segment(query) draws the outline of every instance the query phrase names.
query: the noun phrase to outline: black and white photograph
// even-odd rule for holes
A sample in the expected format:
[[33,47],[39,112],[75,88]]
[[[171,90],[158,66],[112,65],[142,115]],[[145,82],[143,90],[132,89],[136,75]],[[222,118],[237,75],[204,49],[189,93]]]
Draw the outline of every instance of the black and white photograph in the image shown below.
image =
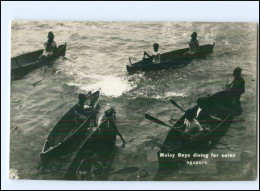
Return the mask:
[[259,2],[247,1],[125,1],[19,1],[1,1],[1,189],[7,190],[177,190],[259,190],[259,16]]
[[185,22],[108,22],[68,21],[31,21],[13,20],[11,27],[11,66],[10,175],[10,179],[63,180],[121,180],[125,181],[196,180],[254,180],[256,176],[256,111],[257,25],[253,23],[207,23]]

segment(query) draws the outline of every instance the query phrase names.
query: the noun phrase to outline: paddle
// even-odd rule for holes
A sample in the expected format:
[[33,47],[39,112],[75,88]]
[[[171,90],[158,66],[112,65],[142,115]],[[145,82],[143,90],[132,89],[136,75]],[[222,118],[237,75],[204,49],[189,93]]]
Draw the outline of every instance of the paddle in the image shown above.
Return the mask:
[[119,131],[116,127],[115,125],[115,128],[114,128],[117,133],[121,139],[123,143],[122,147],[125,147],[126,142],[125,141]]
[[147,114],[145,114],[145,118],[152,121],[161,125],[166,126],[172,129],[177,130],[175,129],[169,125],[162,121],[158,119]]
[[[102,175],[99,176],[107,176],[115,174],[124,174],[133,173],[139,170],[139,168],[137,167],[130,167],[122,169],[106,174]],[[91,180],[99,177],[94,177],[89,180]]]
[[[99,95],[97,102],[96,100],[96,102],[93,107],[95,109],[99,101],[100,97]],[[90,95],[91,93],[91,92],[90,90],[86,96]],[[100,90],[99,94],[101,95],[101,88],[99,88],[99,92]]]
[[54,73],[53,73],[50,75],[46,77],[45,77],[42,79],[34,83],[33,86],[34,87],[39,83],[47,78],[48,78],[55,75],[56,74],[58,73],[56,72]]
[[39,83],[45,79],[49,77],[49,76],[46,77],[40,80],[33,84],[33,88],[34,87]]
[[131,58],[129,56],[129,62],[132,66]]
[[182,108],[172,99],[171,100],[170,99],[171,103],[177,107],[184,112],[187,112]]
[[167,126],[167,127],[171,128],[171,130],[181,133],[183,133],[183,131],[178,129],[174,128],[173,127],[158,119],[147,114],[145,114],[145,118],[147,118],[147,119],[157,123],[161,125]]
[[34,87],[39,83],[47,78],[48,78],[56,74],[58,72],[54,73],[53,75],[53,73],[50,75],[34,83],[33,86]]

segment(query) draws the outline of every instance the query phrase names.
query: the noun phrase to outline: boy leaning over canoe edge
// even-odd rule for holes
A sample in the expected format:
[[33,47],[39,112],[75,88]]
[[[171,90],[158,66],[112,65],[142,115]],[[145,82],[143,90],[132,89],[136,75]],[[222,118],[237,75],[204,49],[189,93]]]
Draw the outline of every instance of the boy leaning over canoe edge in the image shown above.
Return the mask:
[[146,55],[147,56],[150,58],[153,58],[153,63],[158,64],[156,63],[160,63],[160,59],[159,44],[158,43],[154,43],[153,46],[154,51],[152,55],[149,55],[145,50],[143,57],[144,60]]

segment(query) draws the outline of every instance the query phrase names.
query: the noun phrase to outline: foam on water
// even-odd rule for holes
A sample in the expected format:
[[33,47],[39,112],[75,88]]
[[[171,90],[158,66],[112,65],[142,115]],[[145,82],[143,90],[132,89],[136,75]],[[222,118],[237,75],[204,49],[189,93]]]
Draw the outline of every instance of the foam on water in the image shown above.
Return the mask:
[[165,97],[186,97],[188,96],[184,93],[180,92],[166,92]]
[[134,88],[136,86],[132,84],[134,83],[129,82],[125,79],[121,77],[113,76],[90,75],[83,75],[90,80],[93,80],[93,78],[96,82],[94,84],[90,83],[86,85],[84,84],[86,83],[74,82],[70,82],[66,84],[70,86],[75,86],[79,88],[80,90],[85,91],[93,91],[97,89],[97,88],[101,88],[101,94],[110,97],[120,97],[122,94],[127,92]]
[[184,93],[178,92],[167,92],[163,94],[148,95],[143,93],[144,92],[139,92],[137,96],[138,97],[142,97],[155,99],[160,100],[167,100],[174,97],[186,97],[188,96]]

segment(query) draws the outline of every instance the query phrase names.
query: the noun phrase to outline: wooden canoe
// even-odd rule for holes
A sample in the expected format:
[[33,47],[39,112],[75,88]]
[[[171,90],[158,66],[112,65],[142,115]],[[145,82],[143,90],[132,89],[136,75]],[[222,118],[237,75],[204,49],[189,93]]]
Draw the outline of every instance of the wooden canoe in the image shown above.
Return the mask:
[[39,60],[39,58],[42,54],[44,50],[40,50],[24,54],[11,58],[11,73],[12,79],[19,79],[19,78],[24,76],[34,69],[38,68],[45,65],[49,65],[56,59],[61,56],[65,56],[66,52],[66,43],[64,44],[59,46],[57,51],[51,56],[49,57],[45,60]]
[[[174,169],[178,168],[180,164],[185,164],[185,159],[180,157],[176,157],[178,153],[187,154],[191,154],[189,160],[200,160],[201,158],[192,157],[193,153],[208,153],[210,149],[216,145],[221,137],[225,134],[232,121],[235,114],[231,109],[226,107],[227,105],[222,98],[218,100],[220,94],[218,93],[214,95],[207,98],[210,102],[208,110],[209,114],[214,118],[204,121],[203,125],[209,127],[210,130],[194,135],[188,134],[184,134],[183,131],[185,128],[184,124],[185,115],[182,116],[174,125],[172,130],[170,130],[160,150],[157,154],[159,163],[160,170],[167,170]],[[175,130],[182,125],[182,129]],[[232,110],[233,110],[238,107],[233,107]],[[172,158],[173,154],[176,158]]]
[[43,165],[49,158],[53,158],[63,156],[75,150],[75,148],[86,135],[87,133],[86,129],[94,122],[98,113],[97,109],[100,96],[100,91],[96,91],[87,97],[86,101],[90,101],[93,105],[93,108],[89,114],[87,115],[85,119],[78,119],[78,115],[75,112],[77,107],[77,103],[64,115],[54,127],[51,131],[45,142],[41,153],[40,154]]
[[189,63],[193,60],[196,59],[205,59],[208,54],[212,53],[215,45],[215,43],[211,44],[209,44],[200,46],[198,52],[194,54],[189,54],[189,48],[181,49],[161,54],[161,62],[157,64],[152,63],[152,58],[145,58],[145,59],[138,62],[132,64],[130,59],[130,63],[131,64],[126,66],[128,72],[131,73],[138,71],[162,70],[163,69],[172,68],[176,67],[176,68]]
[[[99,126],[94,128],[92,127],[89,128],[90,133],[88,135],[85,139],[77,153],[70,164],[65,174],[64,178],[68,180],[78,180],[105,179],[108,174],[113,157],[115,149],[116,138],[115,123],[115,112],[111,117],[107,117]],[[80,174],[81,172],[86,173],[91,173],[92,176],[88,176]]]

